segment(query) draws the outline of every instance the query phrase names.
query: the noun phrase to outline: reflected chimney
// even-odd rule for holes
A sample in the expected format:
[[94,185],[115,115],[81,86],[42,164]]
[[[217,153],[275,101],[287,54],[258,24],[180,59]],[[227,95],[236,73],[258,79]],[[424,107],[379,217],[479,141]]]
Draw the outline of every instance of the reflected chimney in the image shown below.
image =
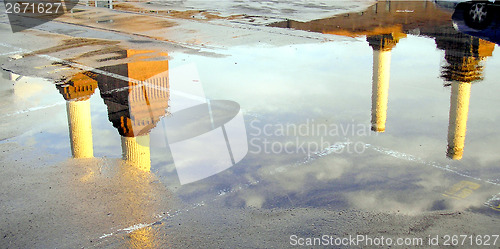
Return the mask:
[[441,76],[451,87],[450,107],[447,146],[446,154],[448,158],[455,160],[460,160],[463,156],[469,107],[469,103],[471,92],[471,85],[475,82],[483,80],[483,70],[482,61],[487,57],[491,56],[496,44],[449,29],[449,32],[444,32],[440,36],[436,36],[436,43],[437,47],[444,50],[446,63],[443,67]]
[[373,50],[373,64],[372,87],[372,117],[371,121],[372,125],[372,130],[376,132],[384,132],[385,128],[387,115],[388,95],[390,75],[391,52],[392,48],[396,45],[399,39],[391,34],[384,35],[369,36],[366,38]]
[[448,139],[447,157],[454,160],[459,160],[462,158],[464,147],[467,121],[468,117],[469,104],[471,89],[471,83],[452,82],[451,85],[450,111],[449,116]]
[[56,86],[60,92],[67,101],[66,106],[68,121],[71,149],[73,158],[93,158],[93,146],[91,120],[90,105],[90,97],[94,92],[97,87],[97,82],[85,74],[83,73],[79,73],[72,78],[68,83]]
[[133,137],[127,137],[123,136],[121,137],[122,147],[122,158],[128,163],[132,164],[137,168],[144,171],[150,171],[151,166],[150,155],[150,138],[149,134],[141,136]]
[[72,154],[74,158],[93,158],[93,149],[92,130],[91,123],[90,104],[90,100],[84,100],[82,101],[68,101],[66,104],[70,137],[71,148]]
[[372,125],[372,130],[378,132],[384,132],[385,128],[387,112],[388,96],[389,85],[390,75],[390,70],[391,50],[373,50],[373,68],[372,91],[372,117],[371,121]]

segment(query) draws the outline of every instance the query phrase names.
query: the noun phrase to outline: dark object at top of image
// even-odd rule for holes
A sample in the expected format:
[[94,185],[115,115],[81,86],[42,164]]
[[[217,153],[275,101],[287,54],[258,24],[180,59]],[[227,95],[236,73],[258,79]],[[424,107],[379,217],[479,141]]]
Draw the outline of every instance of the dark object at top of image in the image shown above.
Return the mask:
[[456,7],[452,19],[455,27],[458,31],[496,43],[500,45],[500,4],[499,2],[477,1],[460,2]]

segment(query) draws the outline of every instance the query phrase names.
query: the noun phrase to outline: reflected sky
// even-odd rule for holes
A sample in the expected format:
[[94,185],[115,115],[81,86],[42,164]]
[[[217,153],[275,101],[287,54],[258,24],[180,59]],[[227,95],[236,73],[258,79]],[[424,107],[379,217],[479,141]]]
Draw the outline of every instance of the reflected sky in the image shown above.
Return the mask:
[[[28,134],[22,134],[9,139],[34,146],[60,160],[94,157],[119,158],[155,175],[184,202],[192,204],[220,201],[231,207],[321,207],[334,209],[351,208],[417,214],[424,211],[448,209],[456,210],[496,208],[500,202],[490,199],[500,191],[499,157],[496,150],[500,145],[500,134],[496,128],[500,114],[495,94],[500,88],[498,83],[500,59],[498,45],[454,30],[451,18],[454,9],[444,9],[429,2],[400,2],[375,4],[364,12],[308,22],[291,21],[275,24],[275,27],[293,28],[351,37],[349,41],[283,46],[253,46],[231,47],[221,52],[228,56],[215,58],[183,53],[162,53],[155,51],[123,50],[116,55],[135,59],[131,62],[98,69],[113,75],[84,71],[56,87],[47,82],[17,84],[13,93],[30,108],[45,102],[52,112],[45,125],[34,125]],[[171,86],[177,84],[183,86],[196,83],[202,86],[203,97],[209,100],[227,100],[240,104],[248,141],[248,154],[212,176],[182,185],[174,161],[175,152],[168,144],[168,120],[175,118],[174,106],[179,103],[172,95]],[[225,140],[206,139],[192,147],[206,148],[209,154],[220,155],[212,148],[229,143],[226,133]],[[183,149],[182,159],[199,163],[201,154]],[[150,85],[141,85],[127,79],[146,81]],[[376,16],[379,23],[364,20]],[[212,162],[201,160],[208,169]],[[233,147],[232,152],[245,145],[238,144]]]

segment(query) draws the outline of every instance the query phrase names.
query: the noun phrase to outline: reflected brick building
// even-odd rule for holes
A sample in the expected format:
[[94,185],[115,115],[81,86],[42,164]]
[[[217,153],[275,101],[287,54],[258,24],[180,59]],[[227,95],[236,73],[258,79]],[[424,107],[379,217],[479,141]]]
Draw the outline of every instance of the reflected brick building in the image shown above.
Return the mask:
[[169,56],[165,53],[158,54],[153,51],[137,50],[127,50],[122,52],[121,57],[132,61],[128,63],[100,68],[107,72],[129,78],[131,80],[126,80],[105,75],[97,75],[95,79],[97,80],[101,92],[101,96],[107,106],[109,120],[118,131],[122,138],[123,159],[143,170],[150,170],[150,162],[149,133],[156,125],[159,120],[167,114],[166,110],[168,106],[169,95],[168,70],[168,59],[157,60],[159,56]]
[[100,69],[108,73],[98,74],[91,72],[79,73],[71,78],[67,83],[56,86],[67,102],[68,122],[72,154],[74,158],[93,158],[93,150],[90,105],[90,96],[94,93],[96,88],[99,87],[101,96],[107,106],[109,120],[118,131],[122,138],[123,160],[143,170],[149,171],[150,167],[149,133],[161,118],[166,115],[169,99],[168,66],[167,54],[144,50],[123,50],[117,58],[122,59],[129,59],[129,63],[105,67]]
[[370,36],[384,34],[393,34],[397,36],[422,27],[423,26],[429,26],[433,27],[448,24],[451,19],[451,13],[443,12],[431,2],[427,1],[379,1],[362,12],[350,13],[333,17],[305,22],[301,22],[290,20],[269,25],[275,27],[290,28],[315,32],[326,34],[330,34],[354,37],[359,36]]

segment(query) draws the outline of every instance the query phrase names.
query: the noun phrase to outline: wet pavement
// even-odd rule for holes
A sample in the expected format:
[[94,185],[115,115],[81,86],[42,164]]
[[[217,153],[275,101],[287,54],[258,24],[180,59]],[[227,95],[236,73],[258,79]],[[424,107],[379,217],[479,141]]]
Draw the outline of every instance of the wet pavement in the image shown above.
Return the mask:
[[[211,8],[196,2],[170,3],[155,1],[148,3],[115,3],[113,9],[81,3],[56,20],[12,34],[5,13],[1,18],[0,62],[3,70],[0,82],[0,149],[1,248],[95,247],[128,248],[201,247],[287,248],[294,245],[291,237],[349,236],[422,237],[427,244],[429,238],[440,235],[440,246],[445,247],[446,235],[491,236],[491,243],[462,244],[457,247],[500,246],[492,240],[499,234],[500,190],[499,154],[500,134],[496,129],[500,113],[497,102],[500,58],[496,35],[496,8],[488,5],[490,25],[474,26],[468,14],[473,5],[450,2],[368,2],[316,4],[282,2],[280,6],[227,1]],[[351,244],[355,249],[377,245]],[[392,247],[413,247],[411,243]]]

